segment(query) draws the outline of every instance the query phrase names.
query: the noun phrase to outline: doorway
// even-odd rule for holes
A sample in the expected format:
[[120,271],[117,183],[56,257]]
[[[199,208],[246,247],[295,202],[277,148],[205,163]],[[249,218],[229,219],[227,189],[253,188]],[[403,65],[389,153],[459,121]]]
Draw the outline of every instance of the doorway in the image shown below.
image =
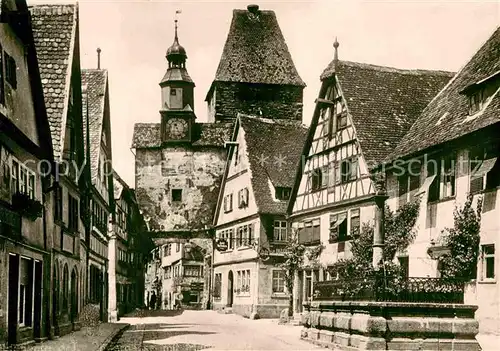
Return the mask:
[[71,298],[70,303],[70,310],[71,322],[74,323],[77,321],[78,311],[78,277],[77,273],[75,269],[74,268],[71,274],[71,290],[70,294]]
[[41,261],[35,260],[35,266],[34,273],[35,271],[34,290],[34,338],[41,338],[41,329],[42,307],[42,279],[43,281],[42,272],[43,269]]
[[9,255],[9,277],[8,300],[8,345],[17,344],[17,336],[18,314],[18,296],[19,274],[19,255]]
[[228,276],[228,287],[227,296],[228,294],[227,301],[227,307],[232,307],[233,301],[233,280],[234,280],[232,271],[229,271]]
[[309,303],[311,299],[312,293],[311,295],[312,289],[312,271],[310,270],[305,270],[305,281],[304,298],[304,302],[305,302]]
[[57,336],[59,335],[58,319],[59,303],[59,292],[60,294],[59,285],[59,274],[58,263],[56,260],[54,263],[53,274],[52,289],[53,287],[52,296],[52,324],[54,328],[54,335]]

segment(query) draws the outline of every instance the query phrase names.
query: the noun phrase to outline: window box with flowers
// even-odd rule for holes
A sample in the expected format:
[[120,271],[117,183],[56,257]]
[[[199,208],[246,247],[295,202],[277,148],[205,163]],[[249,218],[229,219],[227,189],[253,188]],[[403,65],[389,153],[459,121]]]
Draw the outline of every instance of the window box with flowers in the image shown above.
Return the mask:
[[12,195],[12,206],[14,210],[18,212],[23,216],[28,218],[33,221],[42,216],[43,205],[37,200],[32,198],[26,193],[17,192]]

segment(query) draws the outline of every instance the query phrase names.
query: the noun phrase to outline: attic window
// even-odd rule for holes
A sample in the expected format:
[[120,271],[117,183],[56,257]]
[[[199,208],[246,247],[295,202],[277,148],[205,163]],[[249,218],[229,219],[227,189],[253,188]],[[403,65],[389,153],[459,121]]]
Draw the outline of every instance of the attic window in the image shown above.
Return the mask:
[[469,100],[469,114],[472,115],[476,113],[482,109],[483,107],[483,93],[482,89],[471,94]]
[[275,190],[275,195],[276,199],[281,200],[290,200],[291,188],[287,187],[276,187]]

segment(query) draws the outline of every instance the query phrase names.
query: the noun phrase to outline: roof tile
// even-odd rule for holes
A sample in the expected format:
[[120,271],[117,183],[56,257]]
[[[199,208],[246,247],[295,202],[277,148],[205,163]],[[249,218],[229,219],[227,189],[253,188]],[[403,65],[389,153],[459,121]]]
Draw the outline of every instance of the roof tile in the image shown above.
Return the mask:
[[339,60],[335,68],[333,60],[320,77],[325,79],[335,74],[340,84],[350,114],[366,161],[370,168],[374,167],[380,162],[394,149],[425,107],[439,91],[443,88],[453,75],[453,73],[441,71],[417,70],[400,69]]
[[66,90],[70,76],[69,72],[70,68],[69,64],[75,42],[75,37],[77,21],[77,4],[65,4],[63,5],[38,5],[30,7],[32,19],[33,32],[44,93],[46,107],[53,140],[54,159],[59,159],[62,154],[62,131],[65,124],[64,111],[68,98]]
[[[101,140],[102,130],[104,122],[104,115],[105,97],[107,84],[108,74],[107,70],[99,69],[83,69],[81,73],[82,75],[82,86],[87,86],[87,93],[82,94],[82,109],[84,125],[83,127],[85,140],[87,137],[87,115],[89,119],[89,128],[90,132],[89,137],[90,145],[91,173],[92,181],[95,182],[97,176],[97,172]],[[87,102],[88,104],[88,114],[87,111]],[[85,141],[85,149],[87,144]]]
[[500,72],[500,27],[498,27],[491,36],[464,67],[456,75],[442,91],[430,102],[391,155],[387,159],[387,161],[410,155],[428,148],[460,137],[491,125],[500,122],[500,94],[498,90],[489,103],[477,117],[468,119],[469,113],[468,98],[460,92],[471,85]]
[[272,84],[281,84],[305,86],[297,71],[280,28],[274,11],[258,11],[258,16],[253,16],[248,10],[234,10],[232,21],[229,32],[215,77],[216,81],[238,82]]
[[[230,140],[233,127],[233,123],[195,123],[193,130],[193,140],[192,145],[199,146],[208,146],[223,147],[226,141]],[[134,127],[133,139],[132,144],[132,148],[156,148],[161,147],[160,123],[136,123]]]
[[260,213],[277,214],[286,214],[287,201],[275,201],[274,191],[270,186],[292,188],[301,153],[307,134],[307,127],[295,121],[284,121],[259,118],[240,114],[238,116],[244,133],[252,178],[251,181],[255,199]]

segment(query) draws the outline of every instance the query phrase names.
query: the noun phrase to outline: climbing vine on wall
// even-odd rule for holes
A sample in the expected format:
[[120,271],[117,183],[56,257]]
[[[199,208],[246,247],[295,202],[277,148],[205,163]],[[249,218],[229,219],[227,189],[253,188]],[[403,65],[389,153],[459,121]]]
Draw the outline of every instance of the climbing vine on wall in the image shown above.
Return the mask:
[[[418,217],[420,204],[420,199],[416,198],[415,200],[402,206],[396,211],[391,211],[387,205],[385,209],[384,226],[384,232],[385,236],[384,241],[384,258],[383,269],[391,274],[400,274],[399,266],[393,263],[395,256],[398,251],[404,251],[414,240],[416,236],[416,230],[415,225]],[[373,249],[373,242],[374,226],[368,223],[364,223],[359,235],[355,236],[351,242],[351,249],[352,257],[340,260],[328,268],[333,277],[339,277],[339,279],[361,279],[374,274],[374,269],[372,265]]]
[[440,264],[440,272],[443,277],[457,278],[470,280],[476,278],[476,271],[479,252],[480,234],[480,226],[482,206],[482,198],[478,198],[476,209],[473,208],[473,196],[469,195],[466,201],[462,207],[456,207],[454,211],[454,227],[446,229],[442,231],[440,240],[444,246],[448,247],[450,252],[439,258]]

